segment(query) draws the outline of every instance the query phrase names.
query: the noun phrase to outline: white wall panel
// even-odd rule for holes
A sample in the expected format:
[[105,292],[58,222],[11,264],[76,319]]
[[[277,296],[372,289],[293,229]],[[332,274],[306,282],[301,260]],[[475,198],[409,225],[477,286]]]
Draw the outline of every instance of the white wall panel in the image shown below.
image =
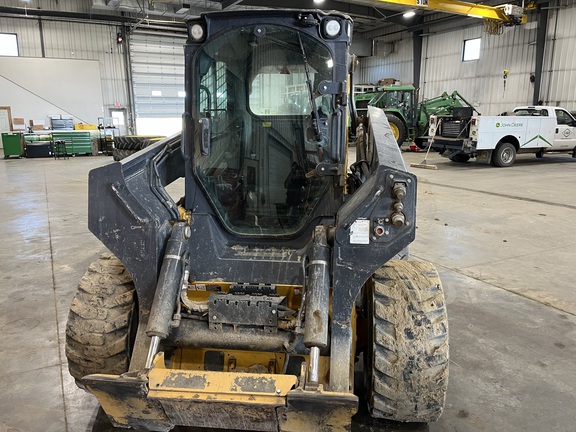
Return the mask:
[[[399,80],[404,84],[412,84],[413,76],[413,62],[412,39],[408,37],[400,40],[396,37],[395,39],[385,38],[376,42],[377,45],[384,44],[392,44],[394,48],[392,52],[384,57],[378,56],[369,57],[360,59],[360,68],[355,80],[357,84],[363,84],[376,83],[383,78],[395,78]],[[380,47],[376,46],[375,53],[378,53]]]
[[570,8],[550,9],[548,32],[548,43],[544,61],[544,69],[541,94],[544,103],[557,104],[571,110],[576,110],[576,3],[571,2]]
[[[88,60],[95,60],[94,67],[98,68],[101,81],[94,84],[101,88],[103,105],[100,109],[100,116],[109,116],[109,111],[118,102],[122,108],[128,106],[126,70],[122,49],[116,43],[117,26],[62,21],[42,20],[42,33],[44,41],[45,58]],[[0,32],[16,33],[18,37],[19,48],[21,57],[42,57],[40,28],[38,19],[32,18],[0,18]],[[64,7],[66,2],[60,1],[59,6]],[[91,122],[96,123],[98,119],[94,118]]]
[[124,63],[123,46],[118,46],[116,42],[117,27],[103,25],[63,22],[47,22],[43,25],[46,57],[76,59],[97,60],[100,71],[104,105],[103,116],[109,116],[108,109],[114,107],[115,102],[124,107],[128,105],[128,101],[125,64]]
[[2,103],[12,107],[12,117],[21,117],[27,120],[43,120],[48,127],[50,123],[46,116],[59,115],[65,115],[72,116],[75,122],[96,123],[102,111],[102,91],[100,85],[100,75],[97,61],[22,57],[0,57],[0,91]]

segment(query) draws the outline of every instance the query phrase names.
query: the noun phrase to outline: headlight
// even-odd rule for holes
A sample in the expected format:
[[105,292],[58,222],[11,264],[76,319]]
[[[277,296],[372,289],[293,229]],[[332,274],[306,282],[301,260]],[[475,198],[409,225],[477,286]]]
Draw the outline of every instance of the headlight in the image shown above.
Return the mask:
[[330,38],[334,38],[338,36],[340,34],[341,30],[341,24],[339,20],[333,19],[328,19],[324,21],[324,33],[326,37]]
[[203,39],[204,35],[204,29],[202,25],[198,24],[195,24],[191,26],[190,31],[190,35],[195,41],[199,41]]

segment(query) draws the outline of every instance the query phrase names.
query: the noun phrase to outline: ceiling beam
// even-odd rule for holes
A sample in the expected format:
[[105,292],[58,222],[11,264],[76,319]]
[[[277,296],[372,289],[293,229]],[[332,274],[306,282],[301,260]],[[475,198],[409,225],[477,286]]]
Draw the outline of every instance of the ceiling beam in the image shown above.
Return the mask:
[[[406,25],[398,11],[380,8],[363,4],[351,3],[333,0],[325,0],[322,4],[322,10],[334,10],[358,17],[383,21],[401,25]],[[237,5],[272,8],[270,0],[218,0],[221,4],[223,9]],[[311,0],[291,0],[284,2],[275,2],[275,8],[306,9],[311,9]]]

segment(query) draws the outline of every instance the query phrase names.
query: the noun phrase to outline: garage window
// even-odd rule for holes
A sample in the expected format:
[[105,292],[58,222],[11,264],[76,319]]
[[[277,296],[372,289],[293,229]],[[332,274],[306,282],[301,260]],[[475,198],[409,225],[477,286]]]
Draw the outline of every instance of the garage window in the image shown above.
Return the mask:
[[17,35],[9,33],[0,33],[0,56],[19,56],[18,48]]
[[471,61],[480,59],[481,38],[472,39],[464,40],[463,46],[463,50],[462,61]]

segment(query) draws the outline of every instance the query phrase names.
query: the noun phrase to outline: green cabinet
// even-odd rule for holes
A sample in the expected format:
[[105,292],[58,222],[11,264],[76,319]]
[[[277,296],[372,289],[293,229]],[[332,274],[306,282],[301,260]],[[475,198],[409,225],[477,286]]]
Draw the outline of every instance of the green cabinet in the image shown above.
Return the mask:
[[73,132],[65,132],[61,133],[53,132],[52,135],[52,140],[53,142],[61,140],[65,141],[66,153],[70,155],[77,154],[92,154],[92,148],[91,135],[89,131],[77,131]]
[[23,157],[22,134],[19,132],[8,132],[1,134],[2,138],[3,149],[5,158],[12,156]]

